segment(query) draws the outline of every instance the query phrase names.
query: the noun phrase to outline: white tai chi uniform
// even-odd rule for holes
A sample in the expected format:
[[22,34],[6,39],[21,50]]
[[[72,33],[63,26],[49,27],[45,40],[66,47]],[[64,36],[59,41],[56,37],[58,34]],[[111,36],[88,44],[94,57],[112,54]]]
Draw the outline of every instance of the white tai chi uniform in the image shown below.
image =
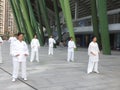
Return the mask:
[[[25,78],[23,79],[27,78],[26,71],[26,58],[25,54],[29,55],[27,44],[23,41],[21,43],[19,40],[15,40],[17,41],[13,42],[13,44],[11,44],[11,54],[13,58],[13,76],[12,74],[13,78],[17,78],[18,76],[20,64],[21,64],[22,78]],[[19,56],[15,56],[18,55],[19,54]]]
[[74,61],[74,48],[76,48],[76,46],[74,42],[75,41],[70,40],[68,43],[68,52],[67,61],[69,62],[71,61],[69,60]]
[[[96,42],[92,42],[89,44],[88,51],[89,59],[88,66],[87,73],[89,73],[93,71],[98,72],[98,67],[99,55],[99,51],[100,53],[98,45]],[[96,55],[91,54],[94,53]]]
[[2,52],[1,48],[3,41],[1,37],[0,36],[0,63],[2,63],[2,53],[1,52]]
[[40,45],[38,39],[34,39],[36,38],[32,39],[31,44],[31,57],[30,61],[32,62],[34,60],[35,54],[36,56],[36,61],[39,62],[39,50],[38,52]]
[[12,43],[18,39],[15,37],[10,37],[8,41],[11,43]]
[[[11,47],[14,41],[15,42],[17,39],[16,37],[10,37],[8,41],[10,42],[10,45]],[[11,52],[11,48],[10,46],[10,54]]]
[[56,42],[53,38],[49,38],[49,46],[48,55],[51,55],[49,54],[53,55],[53,47]]

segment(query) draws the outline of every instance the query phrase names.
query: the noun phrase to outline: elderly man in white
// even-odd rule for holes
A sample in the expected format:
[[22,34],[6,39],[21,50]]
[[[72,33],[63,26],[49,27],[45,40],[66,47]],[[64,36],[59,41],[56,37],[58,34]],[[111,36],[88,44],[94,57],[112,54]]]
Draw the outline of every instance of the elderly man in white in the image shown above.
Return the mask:
[[56,42],[53,38],[54,37],[50,36],[49,41],[49,46],[48,55],[53,55],[53,47]]
[[74,61],[74,50],[76,47],[75,43],[72,39],[72,37],[70,37],[70,39],[68,43],[68,53],[67,60],[68,62],[73,61]]
[[99,73],[98,68],[99,55],[100,51],[98,45],[96,41],[97,41],[97,39],[94,35],[92,38],[92,42],[89,44],[88,51],[89,59],[87,72],[88,74],[92,72],[93,71],[97,73]]
[[36,61],[39,62],[39,53],[38,49],[40,48],[40,45],[36,35],[34,35],[34,37],[31,42],[31,55],[30,62],[34,62],[33,61],[36,54]]
[[10,47],[11,47],[11,54],[13,58],[13,73],[12,77],[13,77],[12,81],[16,81],[17,77],[18,79],[19,68],[21,65],[22,77],[24,80],[27,80],[26,69],[26,58],[29,54],[27,45],[23,40],[24,34],[22,33],[18,33],[17,37],[18,35],[18,41],[17,39],[14,43],[13,41],[13,45],[12,43]]
[[1,52],[2,52],[1,48],[3,41],[1,37],[0,36],[0,63],[2,63],[2,53]]

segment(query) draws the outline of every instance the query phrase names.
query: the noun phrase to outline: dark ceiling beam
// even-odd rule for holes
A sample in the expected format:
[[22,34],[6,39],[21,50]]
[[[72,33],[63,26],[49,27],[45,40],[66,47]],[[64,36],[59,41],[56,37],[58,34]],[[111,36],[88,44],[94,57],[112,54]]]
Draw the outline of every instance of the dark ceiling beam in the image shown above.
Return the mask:
[[[78,4],[78,17],[81,18],[82,16],[85,17],[87,14],[87,16],[91,13],[90,10],[90,3],[89,5],[87,4],[86,3],[85,1],[84,3],[85,0],[80,1],[82,0],[77,0],[79,1]],[[85,16],[83,16],[84,14]],[[88,3],[88,0],[87,2]]]

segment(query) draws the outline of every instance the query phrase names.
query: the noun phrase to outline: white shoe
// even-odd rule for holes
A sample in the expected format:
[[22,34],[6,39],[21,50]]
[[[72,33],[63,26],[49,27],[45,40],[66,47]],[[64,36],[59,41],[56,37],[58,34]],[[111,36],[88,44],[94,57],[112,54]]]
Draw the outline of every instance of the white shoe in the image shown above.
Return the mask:
[[39,60],[35,60],[38,62],[39,62]]
[[87,74],[90,74],[92,72],[87,72]]
[[12,82],[15,82],[17,80],[14,78],[13,77]]
[[94,71],[94,72],[99,74],[99,71]]
[[70,60],[67,60],[67,62],[70,62]]
[[1,65],[3,62],[0,62]]
[[27,78],[24,78],[25,81],[27,81]]

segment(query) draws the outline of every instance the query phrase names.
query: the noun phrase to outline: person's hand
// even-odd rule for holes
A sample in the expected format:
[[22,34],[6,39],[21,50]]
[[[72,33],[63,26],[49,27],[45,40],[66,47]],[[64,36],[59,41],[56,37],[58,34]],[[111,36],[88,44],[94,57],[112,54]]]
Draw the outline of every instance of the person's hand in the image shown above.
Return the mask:
[[17,54],[16,57],[17,57],[21,54]]
[[23,54],[26,56],[28,56],[28,54]]
[[100,50],[98,53],[100,54]]
[[96,56],[96,54],[92,52],[90,53],[95,56]]
[[1,42],[0,42],[1,45],[3,43]]

